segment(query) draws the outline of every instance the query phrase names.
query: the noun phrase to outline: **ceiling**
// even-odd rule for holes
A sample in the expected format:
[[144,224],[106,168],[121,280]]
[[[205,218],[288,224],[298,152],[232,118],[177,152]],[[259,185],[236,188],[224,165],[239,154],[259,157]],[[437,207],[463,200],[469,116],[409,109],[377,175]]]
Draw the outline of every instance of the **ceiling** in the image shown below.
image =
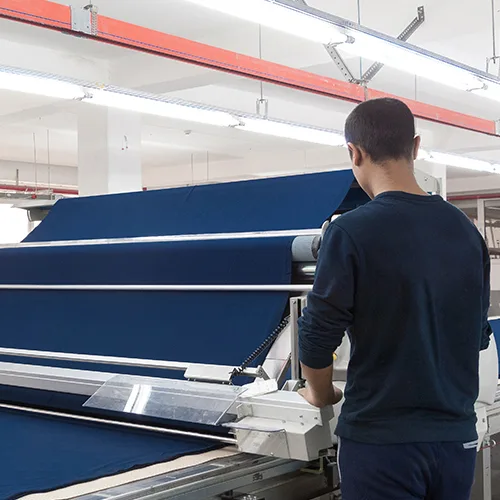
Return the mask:
[[[112,84],[252,113],[261,94],[269,100],[270,117],[340,130],[353,104],[266,84],[243,78],[9,21],[0,20],[0,64],[24,67],[85,80]],[[147,116],[137,117],[141,122],[143,181],[147,187],[171,186],[214,180],[244,178],[271,174],[349,167],[345,149],[322,147],[302,142],[267,137],[233,130]],[[78,116],[85,104],[61,101],[0,90],[0,183],[15,181],[76,187],[78,156]],[[491,0],[466,3],[458,10],[453,0],[399,0],[360,0],[361,24],[395,36],[415,17],[418,4],[425,3],[427,20],[411,39],[413,43],[481,69],[492,54]],[[230,18],[180,0],[96,0],[100,14],[253,56],[259,56],[259,31],[257,26]],[[500,106],[480,97],[453,90],[385,67],[370,84],[374,88],[490,119],[500,119]],[[262,58],[340,79],[341,75],[322,46],[263,28],[261,42]],[[500,162],[500,139],[419,120],[418,126],[425,148],[458,153]],[[449,168],[449,190],[463,191],[500,189],[500,177],[465,170]],[[357,0],[338,1],[310,0],[309,5],[352,20],[358,17]],[[355,75],[361,66],[366,69],[371,62],[352,58],[347,61]]]

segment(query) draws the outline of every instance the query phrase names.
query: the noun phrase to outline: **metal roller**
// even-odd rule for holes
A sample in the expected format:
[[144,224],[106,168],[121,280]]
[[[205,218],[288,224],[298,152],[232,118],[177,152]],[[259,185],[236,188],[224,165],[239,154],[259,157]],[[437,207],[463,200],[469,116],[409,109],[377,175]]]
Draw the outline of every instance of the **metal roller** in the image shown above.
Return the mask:
[[295,262],[299,262],[303,263],[310,262],[316,262],[318,257],[319,250],[321,242],[321,236],[317,235],[313,235],[311,236],[299,236],[295,238],[292,244],[292,260]]

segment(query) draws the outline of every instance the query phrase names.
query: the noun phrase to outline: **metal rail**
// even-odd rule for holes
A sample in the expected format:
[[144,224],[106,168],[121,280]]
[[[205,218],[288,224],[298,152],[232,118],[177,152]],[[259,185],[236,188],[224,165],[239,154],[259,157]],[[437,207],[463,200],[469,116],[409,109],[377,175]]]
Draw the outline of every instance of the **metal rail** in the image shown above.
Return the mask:
[[129,238],[106,238],[71,240],[50,241],[30,242],[25,242],[10,244],[4,244],[0,245],[0,249],[34,248],[55,247],[80,246],[105,245],[158,243],[174,242],[197,241],[204,241],[238,239],[272,238],[285,237],[316,236],[321,235],[321,229],[301,229],[299,230],[265,231],[245,232],[219,233],[195,234],[156,236],[128,237]]
[[[67,361],[81,363],[112,365],[154,369],[161,369],[177,371],[185,371],[190,367],[203,367],[207,364],[147,359],[83,354],[58,352],[9,348],[0,348],[0,356],[7,356],[62,361]],[[261,373],[258,368],[247,368],[241,373],[247,376],[258,377]],[[227,366],[228,373],[234,371],[237,367]]]
[[183,292],[299,292],[307,292],[312,290],[312,285],[304,284],[289,284],[235,285],[149,285],[114,285],[92,284],[79,284],[61,285],[51,284],[47,285],[33,284],[0,284],[0,290],[34,290],[57,291],[115,291],[128,292],[135,291],[158,292],[172,291]]
[[214,441],[233,445],[237,445],[237,440],[232,438],[179,430],[132,423],[93,417],[39,409],[18,405],[0,404],[0,409],[15,411],[67,419],[101,424],[153,432],[165,434],[175,435]]

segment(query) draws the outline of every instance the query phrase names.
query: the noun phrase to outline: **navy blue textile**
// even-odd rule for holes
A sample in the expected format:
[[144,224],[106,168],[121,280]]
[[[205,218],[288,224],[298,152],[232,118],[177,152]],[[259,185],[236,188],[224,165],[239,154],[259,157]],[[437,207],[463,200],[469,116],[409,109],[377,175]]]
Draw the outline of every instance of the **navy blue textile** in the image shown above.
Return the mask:
[[207,451],[215,446],[213,442],[119,428],[103,425],[52,418],[2,410],[0,414],[0,462],[2,466],[0,474],[0,499],[5,500],[18,498],[32,492],[48,491],[141,467],[174,459],[181,456]]
[[0,283],[19,284],[204,284],[280,284],[291,283],[291,246],[293,238],[284,238],[246,239],[125,244],[4,249],[0,251]]
[[[17,323],[15,336],[9,334],[7,328],[0,337],[4,347],[183,361],[239,365],[272,331],[280,321],[288,299],[288,292],[198,292],[32,291],[4,291],[0,292],[0,301],[9,324]],[[10,249],[0,252],[0,281],[4,283],[77,284],[286,284],[291,282],[291,238],[260,239],[93,246]],[[105,366],[100,370],[146,374],[145,371]],[[67,363],[50,363],[60,366],[93,369],[97,367]],[[159,371],[149,375],[172,376],[176,374]]]
[[377,445],[360,443],[341,438],[339,457],[339,465],[341,477],[342,500],[469,500],[474,477],[476,450],[472,443],[434,443]]
[[[114,292],[13,292],[0,291],[0,302],[5,309],[6,320],[10,326],[2,330],[2,345],[8,347],[88,354],[119,356],[219,364],[238,365],[267,337],[280,321],[287,302],[287,294],[282,292],[264,293],[236,293]],[[60,366],[116,372],[140,373],[132,368],[121,370],[114,366],[87,366],[83,364],[56,363]],[[146,373],[152,375],[173,377],[175,373],[159,371]],[[13,322],[17,316],[18,324],[15,335],[11,335]],[[20,358],[3,360],[22,362]],[[29,363],[38,364],[33,358]],[[25,312],[29,303],[29,315]]]
[[[289,294],[285,292],[169,292],[0,290],[2,316],[1,347],[238,365],[265,339],[278,324],[286,310]],[[57,203],[45,221],[26,240],[39,241],[241,231],[297,229],[318,227],[337,210],[352,182],[352,172],[338,172],[208,186],[66,200]],[[241,240],[36,248],[0,250],[0,284],[287,284],[291,282],[291,237]],[[6,479],[0,477],[0,500],[23,492],[52,490],[70,483],[121,472],[132,467],[173,458],[180,454],[204,451],[211,447],[211,443],[154,437],[85,425],[0,413],[0,437],[4,445],[0,463]],[[0,386],[0,401],[87,413],[91,410],[81,408],[83,397],[71,395]],[[104,371],[135,373],[131,368],[51,362],[0,357],[0,361],[46,364]],[[174,377],[183,374],[158,371],[135,370],[142,374]]]
[[307,229],[320,226],[326,219],[335,212],[348,192],[353,180],[353,173],[349,170],[304,175],[153,191],[62,200],[55,205],[44,222],[27,237],[25,241],[39,241],[163,235],[298,229]]

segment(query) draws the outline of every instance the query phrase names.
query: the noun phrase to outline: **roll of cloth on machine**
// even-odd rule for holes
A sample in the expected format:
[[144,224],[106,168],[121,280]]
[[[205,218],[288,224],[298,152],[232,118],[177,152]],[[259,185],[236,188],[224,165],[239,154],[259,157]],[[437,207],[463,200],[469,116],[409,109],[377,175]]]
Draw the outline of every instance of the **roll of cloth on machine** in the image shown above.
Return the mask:
[[[105,355],[237,365],[272,332],[285,314],[289,292],[184,292],[10,290],[1,289],[2,319],[1,346],[5,347]],[[171,235],[288,230],[317,228],[339,208],[353,181],[351,171],[327,173],[167,190],[65,200],[57,203],[47,218],[25,241],[33,242]],[[94,284],[121,285],[187,284],[284,285],[292,283],[292,235],[287,237],[122,244],[33,247],[0,250],[0,280],[2,284]],[[72,424],[76,439],[81,447],[78,480],[89,480],[178,455],[178,438],[154,436],[163,450],[160,458],[156,444],[135,456],[121,456],[121,448],[113,445],[123,438],[124,430],[108,429],[101,445],[115,450],[115,460],[96,461],[99,453],[84,453],[86,442],[98,445],[99,441],[84,436],[81,432],[89,432],[89,427]],[[55,489],[74,481],[66,468],[53,463],[54,474],[45,473],[42,481],[33,469],[20,474],[17,460],[9,460],[9,445],[4,445],[3,476],[19,478],[0,494],[0,498],[15,498],[24,492]],[[81,396],[1,386],[0,399],[4,402],[83,412]],[[43,423],[54,437],[50,452],[55,461],[65,462],[68,452],[63,435],[57,436],[58,419],[32,417],[25,419],[25,436],[42,431]],[[1,413],[6,423],[0,427],[1,438],[5,444],[19,437],[9,415]],[[213,447],[213,442],[190,440],[181,453],[199,452]],[[97,368],[104,371],[134,373],[134,369],[106,367]],[[175,373],[161,373],[141,370],[141,374],[175,377]],[[97,369],[91,366],[50,363],[55,366]],[[39,464],[49,450],[37,449]],[[44,362],[31,359],[21,361],[32,364]],[[3,357],[1,361],[20,361]]]

